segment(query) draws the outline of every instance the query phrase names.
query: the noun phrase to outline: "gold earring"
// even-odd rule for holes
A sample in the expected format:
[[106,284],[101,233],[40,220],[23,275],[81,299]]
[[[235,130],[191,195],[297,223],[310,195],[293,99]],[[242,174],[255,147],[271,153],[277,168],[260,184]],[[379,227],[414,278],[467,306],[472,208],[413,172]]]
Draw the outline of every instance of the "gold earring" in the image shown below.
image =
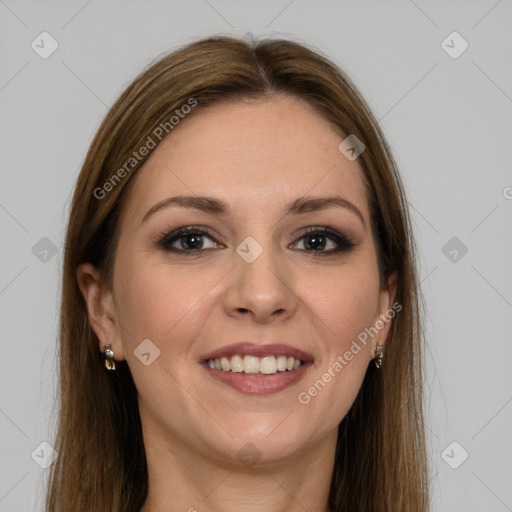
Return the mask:
[[384,354],[383,353],[383,349],[381,344],[377,344],[377,346],[375,349],[376,356],[375,359],[375,364],[376,368],[381,368],[383,361]]
[[116,366],[115,367],[114,353],[112,349],[110,344],[107,344],[105,348],[103,353],[105,357],[105,365],[106,369],[111,371],[115,370]]

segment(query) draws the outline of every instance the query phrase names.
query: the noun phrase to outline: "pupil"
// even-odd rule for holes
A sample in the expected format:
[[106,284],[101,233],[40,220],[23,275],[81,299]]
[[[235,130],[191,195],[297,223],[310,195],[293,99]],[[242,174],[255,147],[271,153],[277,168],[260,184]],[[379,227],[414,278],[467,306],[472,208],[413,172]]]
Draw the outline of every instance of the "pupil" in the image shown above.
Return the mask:
[[200,235],[194,234],[193,234],[182,237],[181,242],[182,240],[182,245],[186,248],[196,249],[201,246],[201,240]]
[[307,248],[313,249],[324,248],[325,246],[325,237],[321,235],[312,235],[307,238],[308,242],[307,244],[309,247]]

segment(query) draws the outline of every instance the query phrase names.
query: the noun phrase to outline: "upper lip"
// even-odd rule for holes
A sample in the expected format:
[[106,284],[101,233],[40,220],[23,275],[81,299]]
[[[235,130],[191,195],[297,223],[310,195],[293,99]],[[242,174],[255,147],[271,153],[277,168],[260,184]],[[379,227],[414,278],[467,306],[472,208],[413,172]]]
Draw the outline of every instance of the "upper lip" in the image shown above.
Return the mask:
[[313,361],[312,355],[304,351],[286,344],[278,343],[272,343],[268,344],[248,342],[242,342],[224,346],[201,356],[201,361],[205,361],[222,357],[230,357],[234,355],[241,355],[239,356],[249,355],[257,357],[263,357],[272,355],[277,356],[284,355],[295,359],[299,359],[305,362]]

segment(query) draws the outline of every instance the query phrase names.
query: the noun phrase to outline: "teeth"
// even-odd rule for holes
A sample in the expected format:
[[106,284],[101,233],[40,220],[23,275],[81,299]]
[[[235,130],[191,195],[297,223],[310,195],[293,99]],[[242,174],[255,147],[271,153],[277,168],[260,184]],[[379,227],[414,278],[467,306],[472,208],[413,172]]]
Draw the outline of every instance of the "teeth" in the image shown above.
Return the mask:
[[259,373],[260,369],[260,361],[258,357],[250,356],[246,355],[243,360],[244,368],[244,372],[247,373]]
[[244,370],[244,365],[241,356],[235,355],[236,356],[232,356],[230,366],[232,367],[230,368],[232,372],[243,372]]
[[277,366],[277,370],[280,371],[285,371],[286,369],[286,364],[287,360],[286,356],[278,356],[276,359]]
[[218,370],[236,372],[238,373],[271,375],[279,372],[296,370],[303,365],[300,359],[296,359],[282,355],[278,356],[266,356],[261,358],[248,355],[243,356],[235,355],[230,358],[224,357],[214,359],[210,359],[206,362],[210,368]]
[[[277,365],[276,360],[274,356],[268,356],[262,358],[260,364],[260,372],[263,374],[275,374],[277,371]],[[300,366],[300,362],[299,360],[299,364]]]

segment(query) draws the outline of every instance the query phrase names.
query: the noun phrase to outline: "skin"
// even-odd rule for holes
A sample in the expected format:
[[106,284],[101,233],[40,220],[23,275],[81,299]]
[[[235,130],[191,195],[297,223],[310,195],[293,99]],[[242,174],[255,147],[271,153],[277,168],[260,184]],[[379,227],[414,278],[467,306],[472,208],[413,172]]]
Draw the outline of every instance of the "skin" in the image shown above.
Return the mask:
[[[350,162],[337,148],[344,137],[303,101],[285,96],[263,101],[220,104],[193,112],[157,147],[135,177],[120,223],[120,238],[115,260],[112,290],[101,282],[96,268],[84,263],[76,274],[102,351],[109,342],[118,361],[126,358],[137,387],[149,473],[149,494],[142,512],[196,511],[326,511],[338,426],[355,399],[377,343],[385,344],[391,321],[306,405],[299,403],[297,394],[308,390],[365,329],[391,308],[396,287],[395,275],[386,283],[380,282],[366,193],[358,161]],[[200,364],[201,356],[222,346],[244,340],[288,343],[313,354],[314,362],[302,381],[274,395],[248,396],[211,378]],[[166,232],[188,225],[208,227],[214,239],[204,236],[202,254],[190,256],[166,251],[157,244]],[[348,252],[323,256],[304,251],[312,237],[303,237],[304,228],[328,225],[349,237],[356,246]],[[176,195],[209,195],[226,201],[232,212],[222,217],[174,206],[161,209],[142,222],[145,213],[160,201]],[[338,194],[360,210],[365,224],[349,209],[335,206],[319,211],[283,216],[284,205],[304,196],[324,197]],[[235,250],[246,236],[252,236],[264,250],[253,263],[246,263]],[[147,367],[133,353],[147,337],[160,349],[160,355]],[[262,457],[252,468],[245,464],[236,453],[250,441]],[[338,245],[329,237],[325,252]],[[178,238],[173,245],[186,250]]]

